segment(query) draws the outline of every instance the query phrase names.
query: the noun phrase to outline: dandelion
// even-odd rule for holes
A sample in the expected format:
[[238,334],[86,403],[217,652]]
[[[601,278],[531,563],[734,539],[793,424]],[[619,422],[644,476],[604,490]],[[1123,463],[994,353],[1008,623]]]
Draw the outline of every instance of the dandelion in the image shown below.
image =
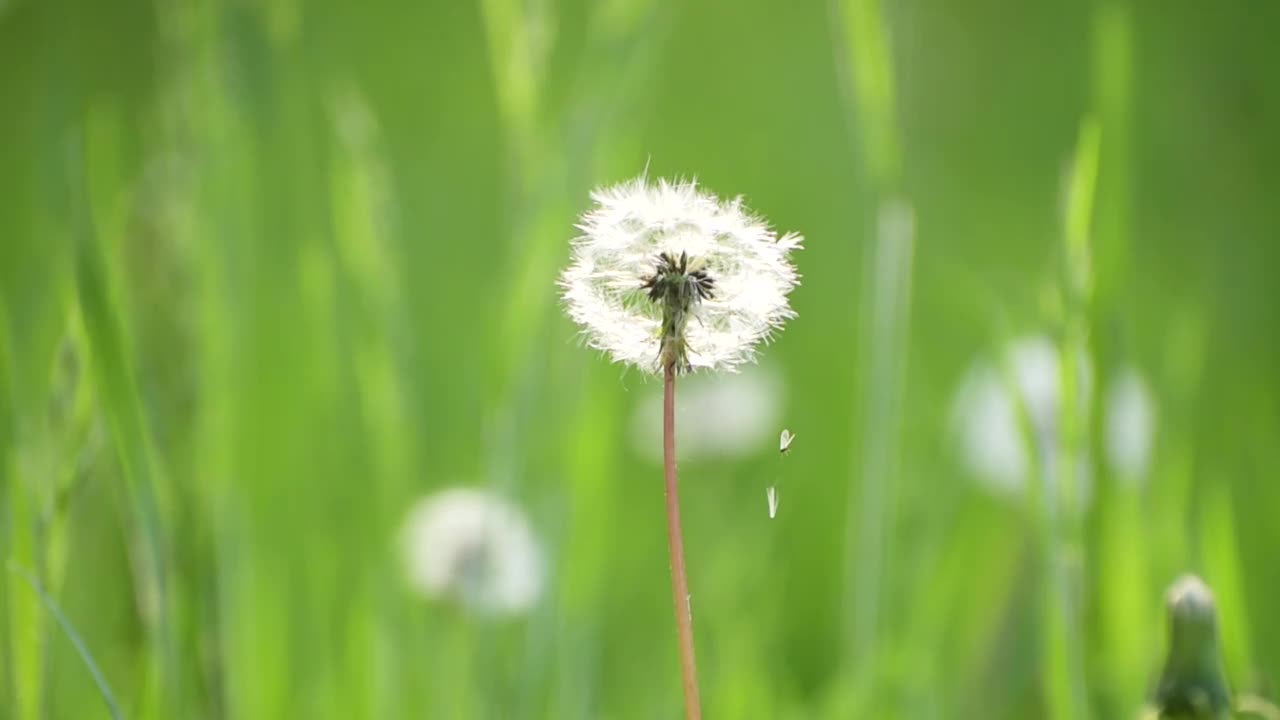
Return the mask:
[[537,600],[543,585],[543,565],[541,551],[525,516],[518,508],[495,494],[480,489],[457,487],[440,491],[418,501],[408,513],[401,532],[402,549],[406,575],[411,586],[425,597],[452,600],[481,614],[508,615],[528,610]]
[[616,361],[660,375],[671,362],[681,371],[701,369],[734,370],[755,359],[756,348],[793,316],[787,297],[799,279],[788,258],[791,251],[801,248],[802,237],[792,234],[777,235],[765,222],[746,211],[740,198],[725,202],[699,189],[694,182],[649,182],[643,178],[592,193],[596,204],[577,225],[583,234],[573,244],[571,265],[559,279],[569,316],[582,327],[588,345],[607,353]]
[[740,198],[726,202],[700,190],[694,182],[649,181],[643,177],[593,193],[594,207],[582,217],[578,227],[583,234],[572,243],[572,262],[559,281],[568,315],[581,326],[587,344],[610,355],[614,361],[664,377],[663,422],[664,477],[673,598],[679,642],[687,719],[700,718],[689,596],[680,523],[675,462],[675,383],[677,374],[701,369],[733,371],[755,359],[758,346],[767,341],[793,315],[787,296],[798,283],[798,276],[788,257],[802,245],[800,235],[777,235],[764,221],[745,210]]

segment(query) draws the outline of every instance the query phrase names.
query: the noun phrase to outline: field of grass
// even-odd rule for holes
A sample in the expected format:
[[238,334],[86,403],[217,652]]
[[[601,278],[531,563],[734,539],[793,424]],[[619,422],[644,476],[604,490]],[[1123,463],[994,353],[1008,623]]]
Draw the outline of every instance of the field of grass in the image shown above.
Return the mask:
[[[707,718],[1134,718],[1156,683],[1165,647],[1164,591],[1181,573],[1196,572],[1216,591],[1226,672],[1234,688],[1275,697],[1280,687],[1280,4],[1256,2],[1070,2],[508,0],[347,3],[330,0],[0,0],[0,559],[0,719],[221,718],[641,719],[679,717],[682,699],[667,560],[658,405],[663,384],[583,347],[555,288],[591,189],[641,175],[691,178],[805,237],[793,321],[742,375],[682,379],[681,495],[703,705]],[[454,485],[484,488],[520,508],[539,545],[537,601],[513,613],[482,613],[455,597],[424,597],[406,576],[403,527],[418,499]],[[783,427],[798,436],[785,459],[777,451]],[[768,486],[781,493],[776,519],[766,509]]]

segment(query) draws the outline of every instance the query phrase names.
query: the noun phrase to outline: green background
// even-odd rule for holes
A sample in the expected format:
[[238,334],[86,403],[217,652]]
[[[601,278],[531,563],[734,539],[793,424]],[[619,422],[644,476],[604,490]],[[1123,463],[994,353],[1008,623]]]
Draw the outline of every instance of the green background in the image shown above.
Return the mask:
[[[129,718],[668,718],[681,708],[658,467],[628,442],[631,409],[659,386],[579,346],[553,285],[592,187],[637,175],[694,177],[807,238],[793,320],[763,359],[785,384],[785,423],[800,436],[783,465],[771,440],[751,456],[682,463],[682,498],[704,704],[707,718],[1132,718],[1157,677],[1163,645],[1162,591],[1182,571],[1200,572],[1219,595],[1227,672],[1239,689],[1280,690],[1280,296],[1275,285],[1280,262],[1280,4],[1261,2],[879,2],[438,1],[418,3],[0,0],[0,556],[0,716],[24,720],[106,716],[87,664],[22,574],[48,589]],[[1061,514],[985,490],[964,471],[947,437],[950,397],[972,360],[1030,332],[1090,357],[1097,379],[1126,364],[1141,369],[1156,396],[1158,431],[1148,479],[1122,483],[1097,461],[1093,503]],[[490,621],[408,591],[394,546],[402,516],[417,496],[454,483],[494,487],[527,509],[549,557],[548,591],[527,616]],[[896,202],[914,208],[914,250],[887,272],[875,264],[898,245],[877,239],[877,213]],[[1062,441],[1100,458],[1101,381],[1085,413],[1064,409]],[[764,514],[764,487],[781,471],[785,500],[775,521]]]

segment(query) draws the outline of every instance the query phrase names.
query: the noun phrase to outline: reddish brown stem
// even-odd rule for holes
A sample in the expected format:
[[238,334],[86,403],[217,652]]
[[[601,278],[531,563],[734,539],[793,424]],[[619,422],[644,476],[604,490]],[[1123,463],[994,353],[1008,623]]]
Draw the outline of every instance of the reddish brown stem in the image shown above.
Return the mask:
[[674,363],[668,363],[665,368],[664,395],[664,467],[666,507],[674,608],[679,644],[687,720],[701,720],[699,693],[696,678],[696,668],[690,599],[687,580],[680,520],[675,453],[675,392],[676,368]]

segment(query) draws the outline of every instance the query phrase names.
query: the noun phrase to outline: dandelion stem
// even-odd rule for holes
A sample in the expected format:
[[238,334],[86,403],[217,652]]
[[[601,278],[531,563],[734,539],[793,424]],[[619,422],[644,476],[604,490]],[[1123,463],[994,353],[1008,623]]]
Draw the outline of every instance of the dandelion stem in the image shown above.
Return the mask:
[[674,358],[665,363],[664,402],[664,462],[665,494],[674,608],[680,651],[686,714],[687,720],[701,720],[699,693],[696,678],[696,668],[690,599],[686,574],[680,519],[675,454],[675,387],[677,368]]

